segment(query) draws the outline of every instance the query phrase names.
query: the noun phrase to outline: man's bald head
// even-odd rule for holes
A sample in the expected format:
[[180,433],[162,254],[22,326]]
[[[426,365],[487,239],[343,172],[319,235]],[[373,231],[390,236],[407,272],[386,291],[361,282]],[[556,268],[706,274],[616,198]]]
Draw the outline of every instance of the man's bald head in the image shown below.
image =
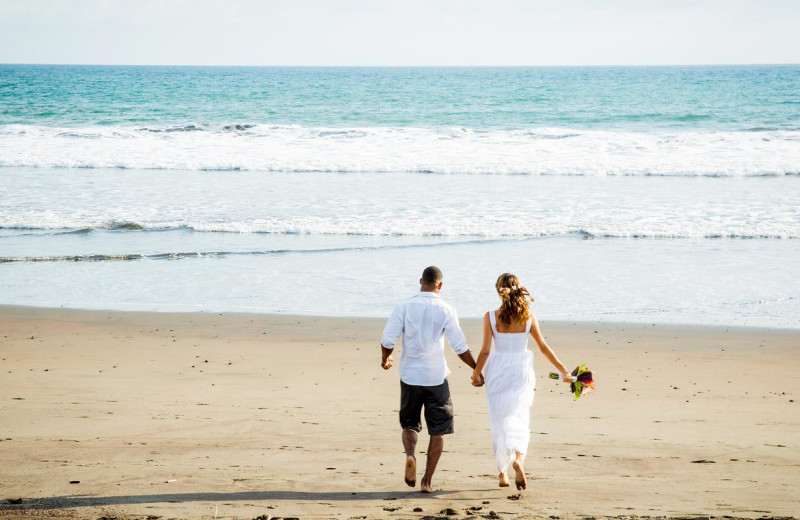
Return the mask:
[[424,269],[420,282],[422,290],[439,292],[438,291],[441,287],[443,276],[441,270],[435,266],[430,266]]

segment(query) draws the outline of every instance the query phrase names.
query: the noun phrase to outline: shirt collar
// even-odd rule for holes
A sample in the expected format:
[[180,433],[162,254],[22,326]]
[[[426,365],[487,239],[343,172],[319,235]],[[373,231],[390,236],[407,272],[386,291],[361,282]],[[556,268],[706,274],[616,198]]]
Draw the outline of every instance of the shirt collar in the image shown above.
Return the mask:
[[434,292],[426,291],[421,291],[416,295],[420,296],[432,298],[440,298],[440,295]]

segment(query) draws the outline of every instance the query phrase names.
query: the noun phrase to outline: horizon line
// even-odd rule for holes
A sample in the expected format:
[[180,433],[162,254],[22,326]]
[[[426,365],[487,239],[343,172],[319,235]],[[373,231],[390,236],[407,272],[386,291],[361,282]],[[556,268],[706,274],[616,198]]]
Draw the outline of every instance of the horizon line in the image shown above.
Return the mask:
[[654,64],[643,63],[627,64],[546,64],[490,65],[486,64],[476,65],[442,64],[432,65],[398,64],[389,65],[365,64],[356,65],[352,64],[321,65],[307,64],[268,64],[264,65],[246,64],[202,64],[180,63],[159,64],[139,63],[78,63],[24,62],[0,62],[0,66],[108,66],[131,67],[203,67],[216,68],[227,67],[250,68],[541,68],[572,67],[577,68],[600,67],[714,67],[737,66],[799,66],[800,62],[784,62],[700,63],[676,63]]

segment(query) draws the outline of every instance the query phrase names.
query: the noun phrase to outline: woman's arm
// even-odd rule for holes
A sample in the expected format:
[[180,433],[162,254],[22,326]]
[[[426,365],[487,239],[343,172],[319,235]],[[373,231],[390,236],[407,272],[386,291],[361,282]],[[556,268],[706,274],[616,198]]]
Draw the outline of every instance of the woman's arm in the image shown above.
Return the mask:
[[477,360],[472,376],[472,384],[475,386],[482,386],[484,382],[482,371],[485,365],[491,350],[492,334],[491,324],[488,311],[484,316],[483,325],[483,340],[482,347]]
[[532,320],[530,332],[542,353],[550,362],[562,375],[564,382],[572,382],[572,378],[567,369],[561,362],[544,339],[540,331],[536,318],[532,315],[531,320]]

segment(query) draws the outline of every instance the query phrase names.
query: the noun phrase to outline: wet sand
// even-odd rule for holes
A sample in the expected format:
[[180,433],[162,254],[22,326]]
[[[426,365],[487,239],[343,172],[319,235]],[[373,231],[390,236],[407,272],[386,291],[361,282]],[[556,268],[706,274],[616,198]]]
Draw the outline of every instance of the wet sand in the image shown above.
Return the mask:
[[[457,432],[447,438],[431,496],[403,484],[404,458],[397,419],[399,384],[396,369],[381,371],[378,343],[384,320],[244,314],[205,314],[128,313],[0,307],[0,516],[163,518],[416,518],[444,516],[450,508],[460,517],[567,518],[635,516],[800,516],[800,402],[800,331],[553,322],[540,324],[548,341],[568,367],[584,361],[596,372],[597,392],[574,403],[566,387],[546,378],[551,366],[536,352],[537,389],[531,424],[532,436],[527,466],[529,489],[518,496],[516,490],[497,488],[483,390],[469,386],[469,370],[448,350]],[[480,323],[474,319],[461,322],[474,353],[480,346]],[[424,452],[428,435],[422,433],[419,444]]]

